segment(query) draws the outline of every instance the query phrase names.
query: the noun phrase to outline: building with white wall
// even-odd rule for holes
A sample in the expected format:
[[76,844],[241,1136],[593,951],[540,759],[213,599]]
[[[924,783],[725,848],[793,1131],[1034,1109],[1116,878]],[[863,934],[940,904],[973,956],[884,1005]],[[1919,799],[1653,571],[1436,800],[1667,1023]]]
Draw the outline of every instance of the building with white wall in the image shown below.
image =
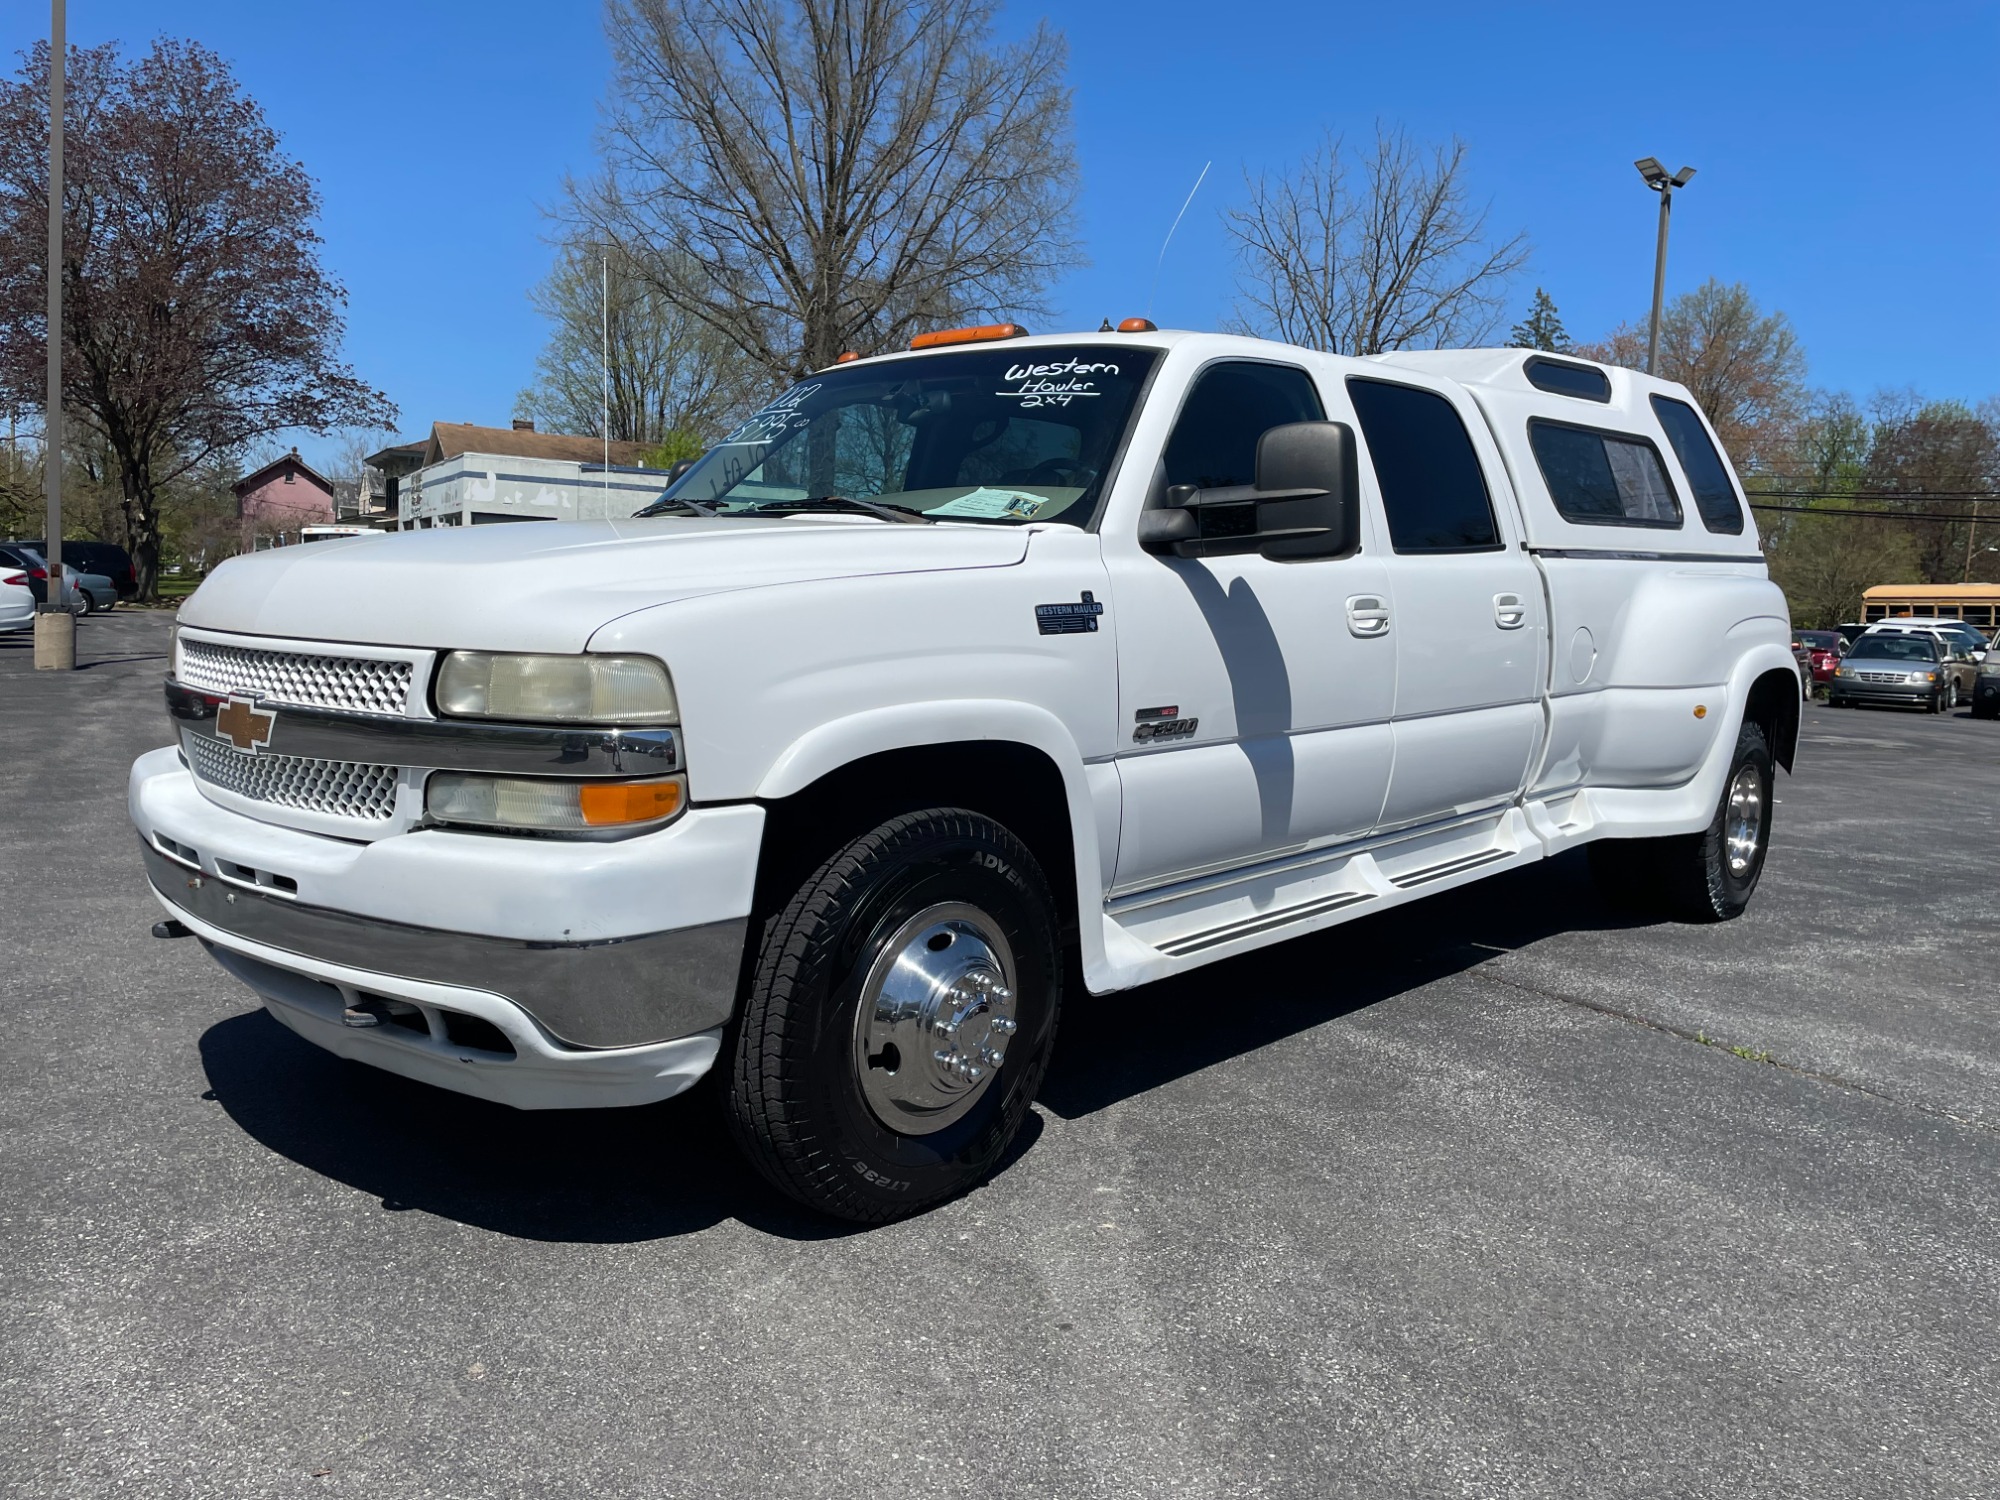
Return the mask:
[[517,421],[508,429],[451,423],[434,423],[420,467],[398,478],[399,529],[541,520],[590,520],[628,517],[663,494],[668,482],[666,471],[642,466],[645,444],[611,442],[609,468],[601,438],[539,433],[528,423]]

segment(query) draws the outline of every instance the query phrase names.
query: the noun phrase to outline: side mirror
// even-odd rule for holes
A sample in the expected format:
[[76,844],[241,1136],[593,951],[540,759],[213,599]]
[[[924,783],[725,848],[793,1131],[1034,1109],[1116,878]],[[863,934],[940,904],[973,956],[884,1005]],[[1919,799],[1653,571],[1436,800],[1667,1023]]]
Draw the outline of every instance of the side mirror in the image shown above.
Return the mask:
[[1186,557],[1257,552],[1276,561],[1349,556],[1359,548],[1358,478],[1352,429],[1338,422],[1312,420],[1267,429],[1258,442],[1254,485],[1200,490],[1188,485],[1166,488],[1158,504],[1140,516],[1139,539],[1148,550]]

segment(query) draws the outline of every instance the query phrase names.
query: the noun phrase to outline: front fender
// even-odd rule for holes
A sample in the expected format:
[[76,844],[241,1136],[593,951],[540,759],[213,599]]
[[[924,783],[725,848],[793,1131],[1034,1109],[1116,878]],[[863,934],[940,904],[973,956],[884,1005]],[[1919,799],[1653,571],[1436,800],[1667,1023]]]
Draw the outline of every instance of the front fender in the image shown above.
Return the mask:
[[807,730],[779,753],[755,789],[756,799],[766,802],[792,796],[835,770],[875,755],[931,745],[985,741],[1015,743],[1040,751],[1054,764],[1062,780],[1074,858],[1082,962],[1087,983],[1098,990],[1109,971],[1103,948],[1101,901],[1111,857],[1115,853],[1120,801],[1115,767],[1087,765],[1067,726],[1054,713],[1031,703],[1000,699],[959,699],[886,706],[830,720]]

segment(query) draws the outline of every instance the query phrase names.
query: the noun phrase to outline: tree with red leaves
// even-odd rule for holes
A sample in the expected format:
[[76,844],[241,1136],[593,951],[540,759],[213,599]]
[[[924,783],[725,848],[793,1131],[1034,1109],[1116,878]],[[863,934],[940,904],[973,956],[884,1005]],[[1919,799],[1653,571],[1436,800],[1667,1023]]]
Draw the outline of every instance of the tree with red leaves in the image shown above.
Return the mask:
[[[219,55],[190,42],[162,39],[128,65],[111,45],[69,50],[66,94],[63,262],[65,412],[101,436],[112,457],[142,600],[155,597],[160,548],[159,498],[164,487],[206,462],[281,431],[390,425],[396,409],[338,359],[345,291],[319,264],[319,194],[302,165],[282,155],[279,139]],[[15,77],[0,81],[0,402],[22,411],[40,407],[45,371],[49,48],[40,43]]]

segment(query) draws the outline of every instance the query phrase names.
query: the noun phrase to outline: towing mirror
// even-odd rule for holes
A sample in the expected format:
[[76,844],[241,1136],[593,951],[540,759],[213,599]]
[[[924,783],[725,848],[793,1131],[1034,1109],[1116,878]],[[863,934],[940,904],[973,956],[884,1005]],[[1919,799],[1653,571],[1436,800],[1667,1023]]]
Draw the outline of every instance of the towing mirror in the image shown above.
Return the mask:
[[1200,489],[1190,485],[1171,486],[1140,518],[1139,539],[1146,550],[1185,557],[1256,553],[1278,561],[1348,556],[1359,549],[1358,483],[1352,432],[1344,423],[1311,420],[1267,429],[1258,442],[1255,485]]

